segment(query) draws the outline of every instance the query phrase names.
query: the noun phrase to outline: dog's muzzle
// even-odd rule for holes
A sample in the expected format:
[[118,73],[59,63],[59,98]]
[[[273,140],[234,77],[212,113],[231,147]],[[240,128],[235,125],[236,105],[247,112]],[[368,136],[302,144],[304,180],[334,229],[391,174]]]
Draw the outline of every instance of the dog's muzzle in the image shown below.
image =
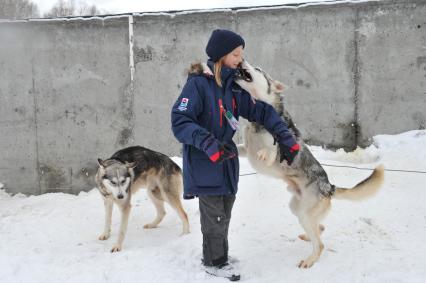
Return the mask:
[[237,68],[235,77],[236,77],[237,80],[243,80],[247,82],[252,82],[253,80],[252,76],[251,75],[247,70],[247,69],[242,68],[242,67],[241,63]]

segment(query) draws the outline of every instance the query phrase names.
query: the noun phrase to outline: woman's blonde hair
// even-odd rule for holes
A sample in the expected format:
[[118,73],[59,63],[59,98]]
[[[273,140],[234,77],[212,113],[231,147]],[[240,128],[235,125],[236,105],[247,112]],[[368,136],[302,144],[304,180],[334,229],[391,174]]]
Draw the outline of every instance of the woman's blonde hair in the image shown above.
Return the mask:
[[221,72],[221,71],[223,64],[224,57],[220,58],[218,61],[214,63],[214,74],[215,80],[218,86],[222,87]]

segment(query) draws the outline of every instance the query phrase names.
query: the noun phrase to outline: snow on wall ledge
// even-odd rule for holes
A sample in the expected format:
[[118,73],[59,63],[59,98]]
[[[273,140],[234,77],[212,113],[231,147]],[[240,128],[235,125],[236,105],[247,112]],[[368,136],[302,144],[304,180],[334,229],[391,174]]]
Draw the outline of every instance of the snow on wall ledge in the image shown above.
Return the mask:
[[[51,20],[4,21],[0,23],[0,128],[0,179],[12,193],[38,194],[61,191],[75,193],[94,186],[93,178],[96,171],[96,157],[107,157],[120,148],[130,145],[139,144],[172,156],[180,154],[180,147],[170,131],[170,109],[186,80],[185,70],[193,60],[205,60],[204,47],[212,30],[219,27],[232,29],[242,34],[246,41],[245,56],[247,60],[267,71],[271,76],[287,85],[285,103],[308,144],[349,149],[370,144],[373,136],[379,134],[393,134],[426,127],[424,79],[426,74],[425,32],[426,2],[417,0],[399,1],[344,1],[268,7],[114,15],[103,17],[72,18]],[[239,132],[236,139],[242,141]]]

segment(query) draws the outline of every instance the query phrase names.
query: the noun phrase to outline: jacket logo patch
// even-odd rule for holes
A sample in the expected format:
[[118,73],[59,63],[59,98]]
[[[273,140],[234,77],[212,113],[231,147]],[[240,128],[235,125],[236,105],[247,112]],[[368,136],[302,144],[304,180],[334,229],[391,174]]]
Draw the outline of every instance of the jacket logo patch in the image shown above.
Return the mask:
[[187,107],[189,100],[188,98],[182,98],[182,100],[178,108],[178,110],[182,111],[186,111],[187,109]]

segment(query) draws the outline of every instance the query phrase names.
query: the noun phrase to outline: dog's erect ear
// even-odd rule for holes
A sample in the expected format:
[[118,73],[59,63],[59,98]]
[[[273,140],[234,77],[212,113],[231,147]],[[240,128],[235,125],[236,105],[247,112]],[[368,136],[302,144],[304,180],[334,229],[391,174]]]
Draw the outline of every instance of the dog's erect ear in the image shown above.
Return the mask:
[[272,91],[275,93],[281,93],[283,92],[285,87],[283,86],[285,85],[280,82],[275,80],[272,83],[271,88],[272,86]]
[[132,169],[136,167],[138,163],[139,162],[135,161],[130,163],[126,162],[125,165],[126,167],[130,169]]
[[105,168],[104,164],[103,163],[104,161],[102,159],[98,158],[97,160],[100,167]]

